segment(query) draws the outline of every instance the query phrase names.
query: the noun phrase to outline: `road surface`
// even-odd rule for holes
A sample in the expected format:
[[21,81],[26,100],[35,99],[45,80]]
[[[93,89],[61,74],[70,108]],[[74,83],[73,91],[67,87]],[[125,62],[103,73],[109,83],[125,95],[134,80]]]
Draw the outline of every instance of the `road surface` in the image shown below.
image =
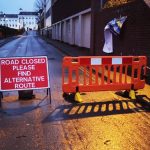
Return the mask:
[[27,56],[42,56],[46,55],[48,57],[50,80],[52,100],[52,104],[50,106],[49,100],[46,96],[46,90],[34,90],[35,99],[23,101],[18,100],[17,92],[4,92],[4,96],[2,104],[2,109],[0,109],[0,150],[128,150],[150,150],[150,126],[149,105],[143,101],[150,98],[150,86],[148,85],[142,90],[138,90],[139,100],[131,100],[122,96],[120,92],[112,92],[108,91],[104,92],[82,93],[81,94],[84,103],[79,104],[74,102],[64,100],[62,96],[61,81],[62,60],[65,55],[60,51],[40,38],[35,32],[31,32],[27,35],[25,35],[7,44],[0,48],[0,57]]

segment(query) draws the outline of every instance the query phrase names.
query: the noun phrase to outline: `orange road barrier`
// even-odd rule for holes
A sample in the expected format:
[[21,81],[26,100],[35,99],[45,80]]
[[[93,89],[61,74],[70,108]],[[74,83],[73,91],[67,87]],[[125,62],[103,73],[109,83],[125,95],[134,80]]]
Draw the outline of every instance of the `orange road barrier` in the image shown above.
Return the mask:
[[82,57],[64,57],[63,61],[62,72],[62,89],[65,95],[66,94],[72,93],[76,93],[78,94],[74,97],[80,97],[79,92],[105,91],[130,90],[129,95],[131,99],[135,99],[135,94],[134,90],[136,90],[144,88],[145,84],[145,80],[144,76],[146,75],[146,70],[147,58],[144,56],[86,56],[88,57],[84,56]]

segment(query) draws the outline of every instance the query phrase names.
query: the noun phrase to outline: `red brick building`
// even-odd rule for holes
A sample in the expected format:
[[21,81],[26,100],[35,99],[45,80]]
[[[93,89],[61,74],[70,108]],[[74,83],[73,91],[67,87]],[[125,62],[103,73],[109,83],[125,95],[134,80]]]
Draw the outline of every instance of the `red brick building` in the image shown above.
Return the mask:
[[148,62],[150,62],[150,6],[150,2],[147,0],[132,0],[131,2],[117,6],[109,8],[104,8],[105,1],[95,0],[82,0],[82,2],[79,0],[57,0],[52,6],[52,39],[67,43],[71,45],[76,45],[76,46],[88,48],[92,55],[109,55],[102,51],[104,43],[104,28],[108,22],[114,18],[118,18],[122,16],[127,16],[127,19],[121,31],[121,34],[118,36],[113,35],[113,47],[114,51],[111,55],[148,55]]

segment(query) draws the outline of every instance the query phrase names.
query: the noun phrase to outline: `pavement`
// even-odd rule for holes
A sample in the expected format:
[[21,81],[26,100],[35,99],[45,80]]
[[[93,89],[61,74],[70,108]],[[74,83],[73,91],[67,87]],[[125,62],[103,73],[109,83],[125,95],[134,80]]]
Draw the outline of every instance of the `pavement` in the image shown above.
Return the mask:
[[90,56],[90,52],[89,49],[85,48],[81,48],[76,46],[72,46],[63,42],[62,42],[55,40],[48,39],[44,37],[42,37],[46,42],[51,44],[58,49],[67,55],[70,56],[78,57],[79,56]]
[[18,36],[14,36],[12,37],[8,37],[4,39],[0,39],[0,47],[1,47],[9,42],[11,42],[11,41],[16,39],[20,37]]

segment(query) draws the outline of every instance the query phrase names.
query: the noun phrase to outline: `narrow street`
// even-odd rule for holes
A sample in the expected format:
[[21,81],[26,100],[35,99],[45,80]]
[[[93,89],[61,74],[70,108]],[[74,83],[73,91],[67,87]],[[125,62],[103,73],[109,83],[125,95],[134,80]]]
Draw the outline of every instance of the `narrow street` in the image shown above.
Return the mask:
[[149,150],[150,144],[150,118],[149,114],[150,106],[143,101],[150,100],[150,85],[146,85],[144,89],[137,91],[138,99],[136,100],[131,100],[128,98],[122,96],[120,91],[114,92],[109,91],[88,93],[81,93],[83,103],[77,103],[69,101],[65,101],[62,95],[62,60],[65,55],[59,50],[46,42],[37,35],[35,31],[30,31],[27,35],[25,34],[18,38],[0,47],[0,57],[48,56],[48,60],[51,92],[52,100],[52,104],[50,104],[49,97],[46,97],[46,89],[38,90],[34,90],[35,98],[31,100],[18,100],[18,91],[8,92],[4,92],[4,97],[2,101],[2,107],[0,110],[0,150],[128,150]]

